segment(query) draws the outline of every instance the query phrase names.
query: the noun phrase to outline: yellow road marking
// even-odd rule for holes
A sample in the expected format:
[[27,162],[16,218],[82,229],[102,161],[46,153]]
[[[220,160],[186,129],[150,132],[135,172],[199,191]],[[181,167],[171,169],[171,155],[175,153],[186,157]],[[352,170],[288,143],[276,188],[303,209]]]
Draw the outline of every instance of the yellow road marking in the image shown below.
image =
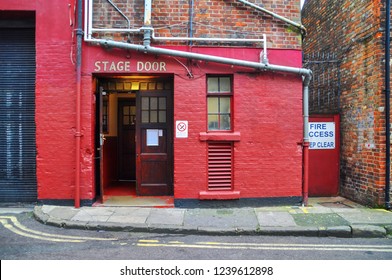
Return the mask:
[[158,240],[139,240],[139,242],[152,243],[157,243],[160,241]]
[[385,245],[339,245],[329,244],[325,245],[317,244],[268,244],[246,243],[230,243],[208,242],[201,242],[193,244],[177,243],[169,242],[169,244],[165,243],[137,243],[136,246],[143,247],[170,247],[200,249],[238,249],[265,250],[277,250],[300,251],[310,250],[329,251],[362,251],[385,252],[392,252],[392,246]]
[[[80,240],[77,242],[83,242],[87,240],[100,241],[114,241],[118,239],[114,238],[97,238],[93,237],[71,236],[61,235],[55,234],[51,234],[38,231],[30,229],[24,226],[18,221],[16,217],[12,216],[0,216],[0,219],[7,222],[8,225],[7,219],[8,220],[10,220],[13,224],[12,228],[16,227],[19,228],[18,232],[22,231],[41,236],[53,238],[58,240],[61,239],[68,239],[65,241],[61,241],[64,242],[72,242],[73,239],[74,240]],[[4,225],[3,221],[2,224]],[[32,236],[31,234],[30,237]]]
[[0,223],[7,229],[19,235],[30,238],[43,240],[47,241],[60,242],[73,242],[77,243],[84,242],[83,240],[79,240],[75,239],[71,240],[72,239],[63,239],[44,237],[42,236],[29,234],[17,229],[11,224],[9,224],[7,220],[1,219],[0,218]]
[[301,207],[301,210],[306,214],[308,214],[309,213],[306,207]]
[[195,244],[210,245],[228,245],[249,246],[267,246],[288,247],[294,247],[298,246],[303,247],[343,247],[348,248],[346,247],[361,248],[376,248],[374,247],[381,248],[385,248],[392,249],[392,246],[388,245],[362,245],[364,244],[358,245],[347,245],[325,244],[291,244],[273,243],[267,244],[269,243],[235,243],[213,242],[198,242]]

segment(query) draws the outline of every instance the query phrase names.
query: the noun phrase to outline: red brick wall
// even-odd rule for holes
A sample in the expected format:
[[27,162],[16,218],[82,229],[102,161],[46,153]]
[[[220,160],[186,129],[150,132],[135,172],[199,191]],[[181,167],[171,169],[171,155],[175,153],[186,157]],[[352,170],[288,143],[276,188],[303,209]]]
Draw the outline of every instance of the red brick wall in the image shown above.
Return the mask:
[[[136,72],[136,61],[165,61],[167,72],[174,74],[174,120],[187,120],[189,124],[189,138],[174,138],[174,195],[176,199],[199,198],[199,191],[207,191],[207,142],[200,140],[200,133],[207,132],[206,107],[206,74],[228,74],[233,75],[234,94],[233,99],[234,131],[241,134],[240,141],[234,143],[234,191],[241,191],[241,198],[301,196],[302,182],[302,149],[298,144],[302,139],[302,82],[299,76],[288,74],[261,72],[256,74],[252,70],[198,61],[188,68],[194,76],[193,80],[188,78],[186,69],[171,57],[145,55],[140,53],[134,53],[129,60],[131,72]],[[258,61],[259,50],[250,48],[216,48],[194,47],[193,52],[253,61]],[[95,47],[86,49],[86,59],[83,71],[90,74],[94,68],[94,61],[99,60],[119,61],[125,59],[127,52],[123,50],[106,50]],[[269,50],[270,63],[295,67],[301,67],[301,52],[294,50]],[[85,94],[93,92],[88,79],[83,86]],[[175,47],[184,51],[187,47]],[[185,65],[186,60],[178,59]],[[283,171],[286,176],[281,176]]]
[[[245,5],[235,0],[199,0],[194,2],[193,21],[193,36],[202,38],[206,37],[241,38],[262,38],[263,33],[267,34],[268,46],[274,48],[301,49],[301,37],[299,31],[285,23],[251,7]],[[152,2],[152,25],[155,29],[155,35],[161,37],[188,37],[190,33],[190,5],[190,1],[182,0],[157,0]],[[94,27],[127,27],[127,21],[116,12],[113,7],[104,0],[94,1]],[[257,0],[249,1],[289,19],[300,22],[300,0],[275,1],[271,0],[263,1]],[[138,28],[143,25],[144,7],[144,0],[121,0],[115,2],[118,6],[130,20],[132,28]],[[126,34],[115,34],[115,40],[129,40]],[[129,39],[135,43],[141,41],[142,36],[134,34]],[[168,42],[152,42],[156,44],[168,44]],[[103,37],[112,37],[108,34],[101,35]],[[185,43],[171,42],[172,45]],[[194,45],[203,44],[194,42]]]
[[[274,197],[301,196],[302,148],[296,144],[301,141],[302,131],[301,81],[295,76],[286,76],[266,73],[261,74],[239,73],[234,75],[234,94],[233,98],[234,106],[234,131],[241,134],[240,141],[234,143],[234,191],[241,191],[241,198]],[[195,80],[184,80],[178,77],[175,81],[175,120],[189,120],[189,139],[175,139],[174,145],[175,157],[175,198],[198,198],[199,192],[207,190],[207,143],[200,140],[199,134],[206,131],[206,83]]]
[[[174,101],[174,120],[187,119],[190,125],[188,139],[175,139],[174,145],[175,157],[175,198],[197,198],[199,191],[206,190],[206,142],[200,141],[199,134],[206,131],[206,105],[205,76],[212,73],[231,73],[234,78],[234,129],[241,133],[241,140],[234,145],[234,158],[235,190],[241,190],[241,197],[260,197],[301,196],[301,150],[297,144],[302,137],[301,77],[287,74],[262,72],[254,74],[252,70],[200,62],[194,68],[195,78],[191,80],[186,76],[187,72],[182,65],[172,58],[149,56],[118,50],[105,50],[99,47],[84,44],[83,51],[82,87],[81,190],[81,199],[95,200],[94,157],[95,117],[94,61],[99,60],[120,60],[129,59],[133,62],[137,59],[151,60],[164,59],[168,64],[168,73],[175,77]],[[75,23],[73,2],[68,7],[69,1],[22,0],[15,4],[11,2],[0,2],[0,10],[36,10],[36,43],[37,65],[36,87],[37,161],[38,195],[39,200],[53,199],[73,200],[75,188],[75,126],[76,122],[75,45],[75,26],[69,23]],[[269,35],[269,47],[280,48],[287,50],[270,50],[270,63],[296,67],[301,67],[300,34],[277,20],[232,1],[195,1],[195,21],[208,25],[209,29],[195,28],[197,36],[215,36],[218,29],[240,30],[254,37],[264,33]],[[187,28],[187,18],[168,17],[168,23],[161,22],[168,12],[183,16],[182,5],[187,12],[187,1],[153,1],[155,5],[161,5],[160,15],[154,5],[153,21],[164,25],[177,23],[184,20]],[[195,51],[258,62],[260,49],[244,48],[201,48]],[[262,1],[264,7],[295,20],[299,18],[299,1],[282,1],[285,6],[273,4],[277,1]],[[125,6],[136,10],[132,20],[137,26],[143,16],[141,7],[143,0]],[[229,16],[213,12],[223,10],[231,11]],[[237,34],[223,30],[222,35]],[[161,36],[167,35],[162,28]],[[210,9],[209,3],[215,3]]]
[[384,59],[383,32],[379,32],[383,25],[383,5],[381,0],[365,1],[330,1],[322,0],[320,1],[307,1],[304,7],[302,15],[304,24],[308,30],[308,34],[304,41],[304,54],[310,54],[320,52],[327,52],[336,54],[341,63],[341,89],[340,108],[328,108],[322,112],[327,113],[341,112],[341,186],[340,190],[341,194],[361,203],[372,205],[378,205],[383,204],[384,198],[385,174],[385,137],[383,80],[384,76]]

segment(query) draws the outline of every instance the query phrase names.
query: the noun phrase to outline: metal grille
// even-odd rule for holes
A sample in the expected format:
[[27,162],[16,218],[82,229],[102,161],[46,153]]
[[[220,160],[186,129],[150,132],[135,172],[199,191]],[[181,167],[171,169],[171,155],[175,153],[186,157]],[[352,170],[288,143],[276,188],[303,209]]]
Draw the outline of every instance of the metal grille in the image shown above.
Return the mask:
[[0,136],[0,202],[31,202],[36,201],[37,197],[36,168],[35,113],[35,28],[0,28]]
[[314,53],[305,55],[303,63],[304,67],[312,70],[313,74],[312,80],[309,89],[309,109],[311,114],[324,113],[339,113],[340,109],[340,62],[338,59],[336,54],[332,53]]
[[208,190],[224,190],[231,189],[232,185],[232,143],[208,143]]

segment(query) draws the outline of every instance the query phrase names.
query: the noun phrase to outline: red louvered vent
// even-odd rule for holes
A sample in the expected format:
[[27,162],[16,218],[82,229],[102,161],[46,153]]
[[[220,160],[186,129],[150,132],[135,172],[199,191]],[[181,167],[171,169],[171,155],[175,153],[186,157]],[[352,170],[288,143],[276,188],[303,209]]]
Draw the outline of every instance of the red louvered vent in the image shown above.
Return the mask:
[[232,188],[232,143],[208,143],[208,190],[228,190]]

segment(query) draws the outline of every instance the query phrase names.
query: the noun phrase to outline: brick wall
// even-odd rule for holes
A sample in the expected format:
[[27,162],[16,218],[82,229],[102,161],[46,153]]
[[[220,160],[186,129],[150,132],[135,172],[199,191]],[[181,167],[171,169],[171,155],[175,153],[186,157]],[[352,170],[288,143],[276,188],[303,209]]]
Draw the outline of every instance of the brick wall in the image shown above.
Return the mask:
[[[134,53],[116,49],[110,50],[84,44],[82,70],[82,90],[81,185],[81,199],[94,200],[96,191],[94,172],[95,109],[94,68],[95,61],[115,61],[127,59],[132,62],[132,72],[136,73],[134,66],[136,61],[152,61],[163,58],[168,64],[168,74],[175,76],[175,119],[189,119],[189,137],[186,141],[175,140],[175,196],[181,198],[197,198],[198,193],[205,185],[206,143],[199,141],[199,133],[207,131],[205,118],[206,102],[205,75],[228,73],[234,76],[235,104],[235,129],[241,133],[241,142],[234,145],[235,165],[235,188],[240,190],[243,197],[300,196],[301,188],[301,149],[297,144],[302,138],[301,113],[302,109],[301,96],[302,81],[300,76],[279,73],[259,72],[209,63],[196,62],[193,68],[198,77],[192,80],[188,78],[184,59],[181,63],[172,58]],[[21,0],[17,2],[0,2],[1,10],[31,10],[36,12],[36,45],[37,65],[36,86],[37,164],[38,200],[73,200],[75,188],[75,127],[76,123],[75,26],[70,24],[75,22],[73,2],[69,7],[69,1]],[[285,50],[270,50],[270,63],[296,67],[300,67],[300,36],[298,31],[281,22],[251,8],[245,7],[233,0],[213,1],[195,1],[194,20],[194,36],[257,37],[266,32],[270,48],[281,48]],[[188,1],[163,1],[154,1],[152,20],[154,27],[161,27],[157,36],[186,36],[189,31]],[[197,52],[258,62],[260,48],[195,48]],[[294,20],[299,20],[299,0],[280,1],[256,1],[266,8]],[[140,26],[143,18],[143,1],[118,0],[114,2],[130,11],[131,27]],[[97,0],[95,8],[101,12],[95,20],[106,26],[105,21],[115,23],[114,27],[122,25],[123,19],[105,12],[112,9]],[[127,36],[119,35],[114,39],[128,40]],[[137,41],[139,34],[128,39]],[[198,148],[189,153],[189,146]],[[284,171],[284,179],[278,176]]]
[[[304,41],[303,48],[305,56],[315,53],[333,53],[340,62],[340,107],[337,102],[334,106],[325,107],[317,111],[317,104],[310,104],[314,112],[332,113],[339,112],[341,116],[341,177],[340,190],[341,194],[364,204],[375,205],[383,204],[384,200],[385,172],[385,138],[383,80],[384,51],[383,44],[383,34],[379,29],[383,27],[382,0],[361,0],[357,1],[337,0],[322,0],[318,1],[307,1],[302,12],[303,23],[308,30],[308,34]],[[331,86],[337,81],[330,80]]]
[[[190,1],[186,0],[157,0],[152,2],[152,25],[155,29],[155,35],[161,37],[188,37],[192,33],[194,37],[206,38],[213,37],[257,39],[262,38],[262,34],[266,34],[269,48],[301,49],[301,37],[299,31],[285,23],[251,7],[245,5],[235,0],[195,0],[191,18]],[[94,13],[93,26],[99,28],[112,28],[127,27],[128,23],[106,0],[94,1]],[[263,1],[249,1],[289,19],[300,22],[300,0],[275,1],[271,0]],[[144,11],[144,0],[120,0],[115,2],[118,7],[129,18],[131,28],[139,28],[143,25]],[[134,43],[140,43],[143,36],[136,34],[115,34],[114,39],[125,41],[129,40]],[[95,37],[114,38],[109,34],[94,34]],[[184,42],[172,42],[169,44],[184,44]],[[251,43],[242,43],[242,45],[251,45]],[[169,42],[158,42],[165,45]],[[193,45],[203,44],[201,41]],[[192,32],[190,22],[192,17]]]

